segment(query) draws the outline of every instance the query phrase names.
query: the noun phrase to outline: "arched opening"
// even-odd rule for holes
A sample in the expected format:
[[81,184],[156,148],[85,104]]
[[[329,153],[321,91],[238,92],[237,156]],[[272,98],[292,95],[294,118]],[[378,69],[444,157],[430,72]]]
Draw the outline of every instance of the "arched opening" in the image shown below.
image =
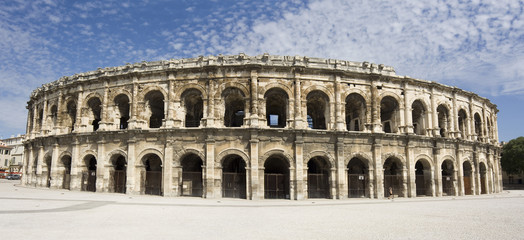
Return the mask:
[[327,129],[327,120],[329,120],[329,98],[324,92],[317,90],[310,92],[307,96],[307,108],[308,124],[310,128],[315,129]]
[[469,161],[464,161],[463,166],[463,176],[464,194],[467,195],[472,195],[473,191],[472,190],[472,167]]
[[50,110],[51,112],[51,122],[53,126],[57,126],[58,112],[57,106],[55,105],[53,105]]
[[98,130],[99,126],[99,122],[101,121],[101,104],[102,106],[100,99],[96,97],[92,97],[94,98],[89,99],[87,103],[88,106],[90,110],[90,114],[89,119],[90,119],[90,123],[93,127],[93,131],[94,131]]
[[420,100],[417,100],[413,102],[412,107],[412,116],[413,132],[417,135],[425,135],[426,133],[426,127],[425,123],[426,115],[426,110],[423,104]]
[[330,170],[330,166],[328,162],[324,158],[320,157],[314,157],[309,160],[307,164],[308,168],[307,172],[308,172],[307,178],[308,182],[308,198],[330,198],[330,186],[329,182]]
[[240,156],[236,155],[227,155],[223,161],[222,166],[223,166],[222,173],[222,193],[223,197],[234,198],[246,198],[246,165],[244,161]]
[[441,137],[447,137],[449,130],[450,123],[449,114],[449,110],[443,105],[439,105],[437,108],[438,121],[439,133]]
[[75,129],[74,128],[76,121],[76,117],[77,107],[75,102],[73,101],[69,101],[67,104],[67,111],[68,121],[71,132]]
[[361,95],[356,93],[352,93],[347,96],[346,99],[345,113],[346,125],[348,131],[363,131],[365,122],[366,114],[366,104],[365,100]]
[[289,166],[287,161],[282,156],[274,155],[267,159],[264,164],[264,198],[269,199],[290,199],[289,174]]
[[486,165],[482,162],[480,162],[479,165],[480,183],[481,194],[487,194],[487,185],[486,178],[487,170]]
[[266,92],[264,97],[266,102],[266,114],[267,126],[275,128],[284,128],[286,125],[288,100],[289,98],[286,92],[281,89],[277,88],[272,88]]
[[226,88],[222,94],[224,101],[225,106],[224,119],[224,125],[227,127],[239,127],[243,125],[245,114],[245,107],[244,94],[239,89],[235,88]]
[[421,159],[416,162],[415,167],[415,175],[416,195],[419,196],[432,196],[431,175],[431,167],[427,160],[423,160]]
[[203,182],[202,171],[203,161],[198,155],[194,154],[188,154],[181,160],[182,170],[182,184],[181,188],[182,190],[181,195],[186,196],[190,196],[203,197]]
[[367,187],[369,183],[368,171],[368,167],[366,163],[365,163],[360,159],[354,156],[349,162],[347,166],[348,170],[348,198],[363,198],[369,196],[369,192]]
[[125,157],[119,154],[114,156],[111,159],[111,163],[113,168],[110,172],[110,183],[109,185],[111,192],[120,193],[126,193],[126,185],[127,167],[127,163]]
[[404,197],[403,190],[403,168],[402,164],[400,160],[392,157],[388,157],[383,165],[384,169],[384,196],[390,197],[390,187],[392,195],[396,196],[400,196]]
[[461,139],[466,139],[467,137],[467,115],[465,110],[464,109],[460,109],[458,113],[458,125]]
[[118,116],[118,129],[127,129],[128,127],[128,122],[130,118],[130,108],[129,99],[127,95],[123,94],[119,94],[119,95],[115,97],[114,102],[115,105],[117,110]]
[[476,136],[477,134],[477,139],[481,139],[479,138],[482,137],[482,132],[481,128],[482,124],[480,116],[478,113],[475,113],[474,116],[475,132]]
[[67,155],[66,155],[62,157],[60,162],[61,162],[63,169],[62,188],[65,189],[70,189],[71,173],[71,157]]
[[49,188],[51,187],[51,172],[52,160],[51,156],[47,156],[44,161],[46,166],[46,174],[45,172],[46,180],[46,187]]
[[446,196],[451,196],[455,195],[454,182],[454,178],[453,173],[454,175],[454,169],[453,164],[451,160],[444,160],[441,166],[442,182],[442,194]]
[[203,101],[202,94],[199,90],[193,89],[189,89],[184,92],[181,96],[185,110],[185,127],[200,127],[200,122],[203,117]]
[[149,127],[152,128],[159,128],[162,126],[164,117],[164,96],[161,92],[157,90],[154,90],[149,92],[145,95],[146,109],[146,110],[149,116]]
[[92,155],[87,155],[84,159],[85,169],[82,173],[82,191],[87,191],[96,192],[97,166],[97,162],[96,158]]
[[390,96],[386,96],[381,100],[380,111],[380,117],[382,126],[384,133],[396,133],[398,130],[399,109],[399,105],[396,99]]
[[144,156],[142,160],[143,166],[144,164],[145,170],[144,175],[142,175],[144,187],[144,193],[150,195],[157,195],[161,196],[163,194],[162,187],[162,161],[160,157],[155,154],[151,153]]

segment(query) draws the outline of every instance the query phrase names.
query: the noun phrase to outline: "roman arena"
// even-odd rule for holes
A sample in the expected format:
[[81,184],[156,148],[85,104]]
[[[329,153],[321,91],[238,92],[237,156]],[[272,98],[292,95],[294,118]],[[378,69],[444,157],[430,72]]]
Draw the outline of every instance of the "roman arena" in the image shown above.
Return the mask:
[[392,67],[370,63],[294,56],[277,56],[265,54],[256,56],[239,55],[213,56],[138,63],[100,69],[65,77],[34,90],[27,105],[28,115],[25,151],[23,185],[41,188],[69,189],[75,191],[112,192],[135,195],[188,196],[208,198],[277,199],[301,200],[315,198],[343,199],[350,198],[388,198],[391,190],[395,197],[479,195],[502,192],[500,146],[498,142],[496,105],[474,93],[434,82],[397,75]]

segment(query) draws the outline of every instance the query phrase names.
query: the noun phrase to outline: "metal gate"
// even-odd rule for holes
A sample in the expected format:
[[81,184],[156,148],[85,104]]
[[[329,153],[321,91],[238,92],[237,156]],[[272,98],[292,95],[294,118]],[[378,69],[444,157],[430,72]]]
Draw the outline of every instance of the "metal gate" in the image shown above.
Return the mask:
[[95,192],[96,190],[96,170],[88,170],[90,171],[86,171],[82,172],[82,191],[88,191]]
[[264,173],[264,198],[271,199],[290,199],[289,192],[289,177],[287,174],[273,173]]
[[327,174],[317,173],[308,173],[308,198],[329,198],[329,180],[328,176],[325,175]]
[[[202,172],[185,172],[185,170],[182,174],[182,178],[183,184],[181,190],[182,188],[182,195],[185,196],[191,196],[202,197],[203,193],[202,174]],[[186,184],[189,183],[191,184]]]
[[348,174],[348,196],[351,198],[359,198],[368,197],[366,191],[366,187],[368,184],[368,180],[365,174]]
[[442,187],[443,195],[452,196],[456,195],[455,194],[454,190],[453,181],[451,176],[442,176]]
[[126,171],[124,170],[116,170],[113,172],[113,176],[114,192],[117,193],[125,193],[126,191]]
[[399,196],[403,196],[402,191],[403,180],[401,175],[385,175],[384,178],[384,194],[385,198],[390,196],[389,190],[390,186],[392,189],[393,195]]
[[420,174],[422,175],[416,175],[415,181],[416,187],[416,195],[418,196],[425,195],[427,194],[426,190],[425,181],[424,175]]
[[62,187],[64,189],[70,189],[70,180],[71,178],[69,173],[65,172],[64,173]]
[[146,171],[145,178],[145,194],[154,195],[162,195],[161,182],[162,184],[162,172],[160,171]]
[[471,183],[471,177],[467,176],[464,176],[463,179],[464,187],[464,191],[465,195],[470,195],[472,194]]
[[223,197],[236,198],[246,198],[246,175],[243,173],[223,173],[223,179],[222,183]]

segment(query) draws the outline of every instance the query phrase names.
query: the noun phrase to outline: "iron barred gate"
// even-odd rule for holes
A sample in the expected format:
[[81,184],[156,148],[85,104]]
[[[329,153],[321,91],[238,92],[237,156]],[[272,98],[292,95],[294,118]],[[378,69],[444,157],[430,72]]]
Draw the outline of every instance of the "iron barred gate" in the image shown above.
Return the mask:
[[270,199],[290,199],[289,192],[289,178],[287,174],[273,173],[264,173],[264,197]]
[[236,198],[246,198],[246,175],[243,173],[223,173],[223,180],[222,185],[223,193],[223,197]]
[[308,173],[308,198],[329,198],[329,178],[325,175],[327,174],[319,173]]
[[90,171],[86,171],[82,172],[82,187],[81,185],[82,191],[88,191],[95,192],[96,190],[96,170],[88,170]]
[[361,198],[368,197],[367,190],[366,192],[366,187],[368,184],[368,180],[365,174],[348,174],[348,196],[351,198]]
[[162,195],[162,172],[160,171],[146,171],[145,178],[145,194],[154,195]]
[[390,186],[392,189],[393,195],[402,196],[403,196],[402,191],[403,180],[401,175],[385,175],[384,178],[384,194],[385,198],[390,196],[389,190]]
[[202,197],[203,195],[202,173],[203,172],[188,172],[184,171],[182,174],[182,195],[185,196],[191,196]]
[[450,176],[442,176],[442,187],[443,195],[451,196],[455,195],[453,183],[452,177]]

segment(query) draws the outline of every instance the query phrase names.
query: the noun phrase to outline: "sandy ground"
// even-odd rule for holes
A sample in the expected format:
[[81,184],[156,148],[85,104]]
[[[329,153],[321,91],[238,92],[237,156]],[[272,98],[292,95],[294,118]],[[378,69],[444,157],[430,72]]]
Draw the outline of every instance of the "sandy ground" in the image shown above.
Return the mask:
[[266,200],[254,201],[230,199],[171,198],[102,193],[92,193],[61,190],[37,189],[18,186],[19,182],[0,179],[0,227],[3,236],[12,239],[171,239],[175,238],[190,239],[402,239],[524,239],[524,191],[506,191],[500,194],[476,196],[431,198],[432,197],[386,200],[364,199],[334,200],[326,200],[320,199],[300,201],[280,200]]

